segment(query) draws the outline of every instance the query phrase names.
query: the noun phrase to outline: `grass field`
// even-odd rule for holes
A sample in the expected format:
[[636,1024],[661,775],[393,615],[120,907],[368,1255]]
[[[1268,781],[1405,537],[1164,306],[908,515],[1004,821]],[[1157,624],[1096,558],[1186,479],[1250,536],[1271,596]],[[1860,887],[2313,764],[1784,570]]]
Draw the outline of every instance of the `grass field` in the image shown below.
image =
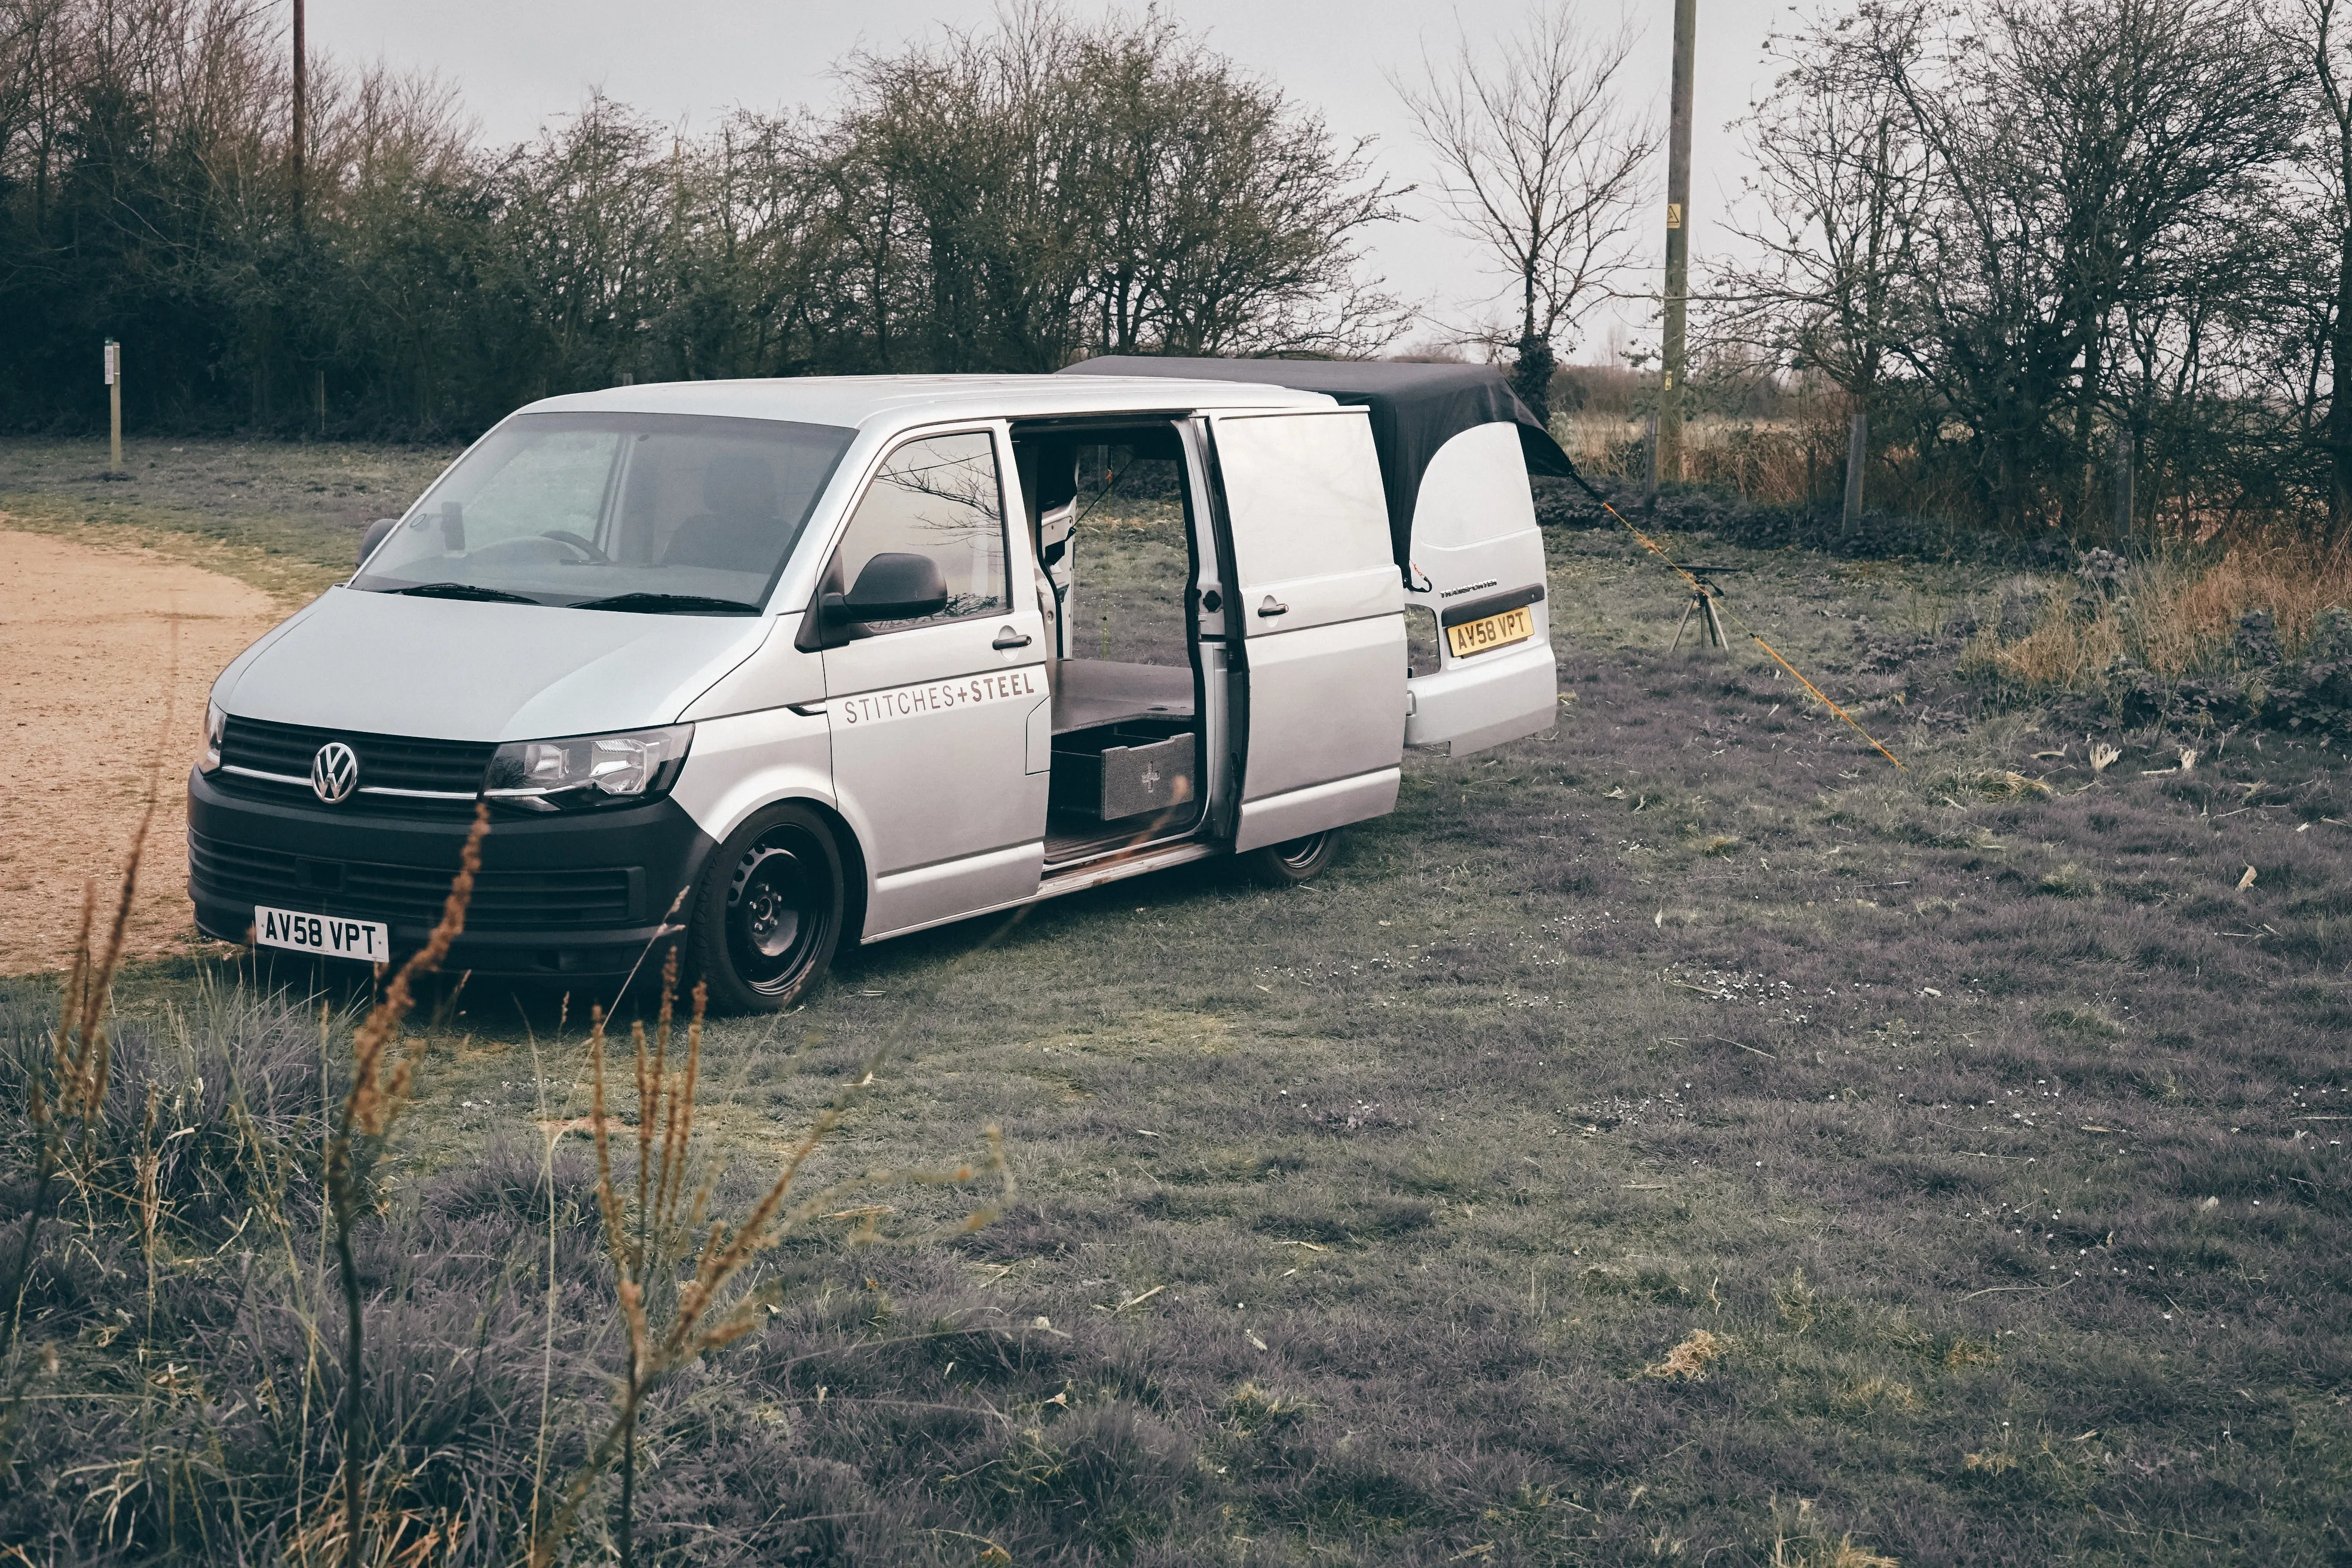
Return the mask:
[[[2352,1553],[2352,1191],[2344,1164],[2352,919],[2342,757],[2278,735],[2237,735],[2183,771],[2177,736],[2069,731],[2036,710],[1990,710],[1954,672],[1979,577],[1670,541],[1734,565],[1742,612],[1909,764],[1898,773],[1752,652],[1666,652],[1681,595],[1619,535],[1561,531],[1549,540],[1563,703],[1557,731],[1484,757],[1412,760],[1398,812],[1356,829],[1322,880],[1274,893],[1201,866],[862,951],[788,1018],[713,1023],[702,1044],[704,1120],[731,1213],[820,1105],[872,1069],[819,1175],[957,1158],[1001,1127],[1020,1194],[1009,1213],[968,1238],[918,1240],[971,1200],[900,1184],[854,1201],[774,1257],[783,1310],[664,1394],[649,1424],[641,1544],[662,1562],[1599,1563],[2331,1563]],[[588,1109],[578,1002],[467,990],[425,1028],[418,1100],[383,1159],[390,1198],[367,1266],[390,1341],[383,1399],[402,1418],[383,1479],[411,1533],[463,1518],[415,1562],[505,1560],[532,1472],[577,1455],[615,1361],[577,1135],[545,1169],[537,1131]],[[0,1534],[33,1560],[317,1552],[331,1367],[305,1377],[304,1323],[326,1322],[298,1202],[282,1248],[247,1196],[185,1203],[144,1267],[136,1226],[100,1225],[34,1279],[25,1377]],[[227,965],[194,962],[127,977],[123,1128],[136,1127],[139,1074],[184,1090],[210,1038],[247,1037],[297,1139],[315,1027],[226,991]],[[120,503],[10,466],[0,489],[83,508],[77,526],[236,531],[167,485]],[[304,510],[310,449],[270,455],[292,540],[339,541],[347,505]],[[0,994],[8,1062],[42,1050],[48,989],[23,982]]]
[[109,476],[103,443],[0,437],[0,510],[15,527],[93,538],[128,531],[155,548],[275,592],[304,597],[347,575],[368,523],[401,510],[458,455],[458,447],[201,440],[127,440],[123,472]]

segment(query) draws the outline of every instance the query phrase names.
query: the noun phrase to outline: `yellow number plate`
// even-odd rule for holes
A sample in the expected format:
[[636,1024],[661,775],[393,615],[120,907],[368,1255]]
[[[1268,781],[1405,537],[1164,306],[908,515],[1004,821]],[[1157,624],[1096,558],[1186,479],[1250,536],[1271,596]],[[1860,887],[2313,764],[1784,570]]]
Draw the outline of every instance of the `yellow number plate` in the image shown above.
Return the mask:
[[1454,657],[1465,658],[1522,641],[1533,636],[1533,620],[1531,609],[1521,607],[1446,628],[1446,635]]

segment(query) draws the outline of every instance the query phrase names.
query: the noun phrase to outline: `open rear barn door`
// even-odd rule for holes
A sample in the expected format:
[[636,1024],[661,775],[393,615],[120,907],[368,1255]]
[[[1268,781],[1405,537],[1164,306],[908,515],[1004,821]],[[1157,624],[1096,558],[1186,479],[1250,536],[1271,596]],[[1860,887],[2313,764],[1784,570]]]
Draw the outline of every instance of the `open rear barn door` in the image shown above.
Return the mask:
[[1490,422],[1462,431],[1446,441],[1427,466],[1412,515],[1410,604],[1433,611],[1438,623],[1437,668],[1410,679],[1406,744],[1464,755],[1545,730],[1554,724],[1557,706],[1556,662],[1549,638],[1544,548],[1534,511],[1518,430],[1508,423]]

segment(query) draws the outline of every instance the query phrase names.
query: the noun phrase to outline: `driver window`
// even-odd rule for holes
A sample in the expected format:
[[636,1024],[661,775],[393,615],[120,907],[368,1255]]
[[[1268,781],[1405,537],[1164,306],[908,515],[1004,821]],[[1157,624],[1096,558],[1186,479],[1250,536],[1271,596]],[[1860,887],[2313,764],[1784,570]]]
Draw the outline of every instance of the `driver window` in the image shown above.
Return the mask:
[[1002,495],[992,438],[986,431],[919,438],[891,451],[860,500],[825,579],[824,592],[845,593],[855,586],[861,570],[877,555],[901,552],[927,556],[938,564],[948,591],[948,607],[939,616],[868,625],[867,631],[908,627],[1004,612],[1008,600]]

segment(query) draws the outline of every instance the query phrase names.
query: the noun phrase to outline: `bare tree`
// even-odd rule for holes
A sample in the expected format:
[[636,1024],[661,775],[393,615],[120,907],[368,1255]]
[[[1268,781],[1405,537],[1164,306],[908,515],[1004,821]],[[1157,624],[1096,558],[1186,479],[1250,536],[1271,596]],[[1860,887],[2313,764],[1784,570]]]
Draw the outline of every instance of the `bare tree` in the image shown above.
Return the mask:
[[992,32],[956,32],[887,55],[855,56],[840,147],[848,211],[871,211],[845,227],[845,244],[866,262],[886,256],[896,281],[870,292],[902,297],[899,312],[927,323],[926,360],[936,368],[1053,371],[1087,349],[1188,353],[1364,353],[1393,338],[1402,321],[1362,269],[1361,229],[1391,216],[1396,191],[1374,175],[1365,145],[1335,139],[1320,118],[1158,15],[1086,25],[1041,2],[1007,10]]
[[1772,43],[1787,65],[1749,126],[1752,171],[1746,182],[1750,226],[1735,228],[1756,259],[1729,263],[1717,273],[1713,335],[1753,347],[1785,365],[1813,370],[1865,408],[1903,335],[1904,292],[1916,263],[1919,236],[1932,191],[1927,150],[1907,128],[1882,64],[1916,55],[1916,12],[1868,10]]
[[1390,77],[1439,167],[1435,195],[1457,234],[1477,245],[1511,278],[1519,299],[1518,391],[1540,414],[1548,414],[1553,342],[1612,290],[1613,280],[1632,260],[1657,134],[1654,120],[1628,110],[1622,101],[1622,77],[1636,35],[1626,21],[1608,33],[1588,33],[1569,3],[1532,11],[1521,34],[1501,41],[1492,61],[1482,61],[1465,36],[1448,62],[1425,58],[1419,81]]
[[2327,366],[2326,412],[2319,441],[2327,460],[2327,511],[2330,535],[2340,540],[2352,532],[2352,395],[2344,395],[2352,379],[2352,20],[2336,0],[2290,0],[2276,31],[2296,59],[2297,77],[2306,91],[2315,133],[2305,150],[2305,166],[2323,195],[2334,286],[2321,301],[2319,332],[2323,353],[2312,355],[2309,386],[2315,402],[2321,358]]

